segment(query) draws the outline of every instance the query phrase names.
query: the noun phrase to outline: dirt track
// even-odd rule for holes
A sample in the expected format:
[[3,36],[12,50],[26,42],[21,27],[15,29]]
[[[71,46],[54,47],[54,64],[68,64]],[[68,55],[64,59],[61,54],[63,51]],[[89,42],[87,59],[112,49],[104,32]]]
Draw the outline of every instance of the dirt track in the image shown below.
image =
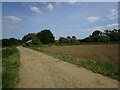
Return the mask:
[[116,88],[118,87],[118,83],[117,81],[101,75],[99,74],[93,73],[92,71],[84,69],[83,67],[79,68],[76,66],[66,62],[64,62],[60,60],[44,54],[38,52],[27,48],[22,47],[18,47],[19,51],[20,51],[21,59],[20,58],[21,64],[19,73],[20,75],[20,81],[17,87],[20,88]]

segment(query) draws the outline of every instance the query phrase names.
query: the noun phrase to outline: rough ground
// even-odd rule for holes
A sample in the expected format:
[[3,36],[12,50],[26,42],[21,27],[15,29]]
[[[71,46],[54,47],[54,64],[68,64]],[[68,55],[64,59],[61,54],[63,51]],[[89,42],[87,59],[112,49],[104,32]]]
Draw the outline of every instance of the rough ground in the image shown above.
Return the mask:
[[91,71],[81,67],[82,68],[79,68],[76,66],[66,62],[60,60],[44,54],[38,52],[27,48],[22,47],[18,47],[19,51],[20,51],[21,59],[20,58],[21,64],[19,73],[20,75],[20,81],[17,87],[20,88],[116,88],[118,87],[118,83],[117,81],[101,75],[99,74],[94,73]]
[[[81,45],[65,46],[58,46],[46,47],[42,47],[41,49],[52,52],[65,53],[63,54],[69,55],[76,58],[81,58],[89,60],[100,61],[109,62],[113,63],[118,64],[118,46],[120,45],[116,44],[111,45],[113,44],[109,45]],[[120,65],[120,60],[119,63]]]

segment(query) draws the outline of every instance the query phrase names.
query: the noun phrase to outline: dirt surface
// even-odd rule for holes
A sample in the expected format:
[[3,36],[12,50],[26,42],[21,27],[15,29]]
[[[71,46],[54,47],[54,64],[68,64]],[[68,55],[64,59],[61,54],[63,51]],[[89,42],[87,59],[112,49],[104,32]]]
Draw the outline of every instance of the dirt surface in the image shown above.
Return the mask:
[[117,64],[118,64],[118,45],[76,45],[72,46],[58,46],[46,47],[42,47],[41,49],[52,52],[56,52],[66,54],[64,55],[69,55],[76,58],[80,58],[89,60],[100,61],[111,62]]
[[82,68],[79,68],[76,66],[66,62],[60,60],[44,54],[38,52],[27,48],[22,47],[18,47],[19,52],[20,50],[21,60],[20,58],[21,64],[19,73],[20,77],[20,81],[17,87],[20,88],[116,88],[118,87],[118,83],[117,81],[107,77],[103,76],[99,74],[94,73],[91,71],[81,67]]

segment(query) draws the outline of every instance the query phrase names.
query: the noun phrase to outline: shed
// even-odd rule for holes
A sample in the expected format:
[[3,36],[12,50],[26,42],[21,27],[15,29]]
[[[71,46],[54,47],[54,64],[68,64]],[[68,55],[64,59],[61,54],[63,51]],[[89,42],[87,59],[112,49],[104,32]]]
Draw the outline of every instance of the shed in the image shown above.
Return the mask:
[[30,41],[29,39],[26,43],[27,46],[31,46],[34,45],[32,38]]

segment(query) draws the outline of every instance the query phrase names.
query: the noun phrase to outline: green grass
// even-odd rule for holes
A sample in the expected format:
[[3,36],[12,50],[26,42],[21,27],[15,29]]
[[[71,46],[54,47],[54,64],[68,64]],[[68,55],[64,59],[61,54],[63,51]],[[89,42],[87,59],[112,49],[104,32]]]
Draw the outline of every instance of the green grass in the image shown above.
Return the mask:
[[96,73],[100,73],[101,74],[109,77],[120,81],[120,73],[119,70],[120,72],[120,67],[117,66],[117,65],[110,63],[106,62],[94,61],[82,59],[76,59],[70,56],[67,56],[61,53],[50,52],[43,50],[37,49],[36,47],[30,46],[29,48],[33,49],[46,54],[54,57],[67,62],[77,65],[79,68],[81,66],[87,69],[91,70]]
[[20,57],[19,52],[15,47],[13,47],[11,48],[2,50],[2,71],[3,69],[2,74],[2,88],[11,88],[15,87],[16,83],[17,84],[19,77],[18,72],[20,63],[19,60]]
[[67,43],[61,44],[63,43],[59,44],[61,43],[56,43],[46,44],[34,45],[31,47],[44,47],[57,46],[68,46],[72,45],[70,46],[75,45],[107,45],[116,44],[120,44],[120,42],[81,42],[77,44],[73,43]]

